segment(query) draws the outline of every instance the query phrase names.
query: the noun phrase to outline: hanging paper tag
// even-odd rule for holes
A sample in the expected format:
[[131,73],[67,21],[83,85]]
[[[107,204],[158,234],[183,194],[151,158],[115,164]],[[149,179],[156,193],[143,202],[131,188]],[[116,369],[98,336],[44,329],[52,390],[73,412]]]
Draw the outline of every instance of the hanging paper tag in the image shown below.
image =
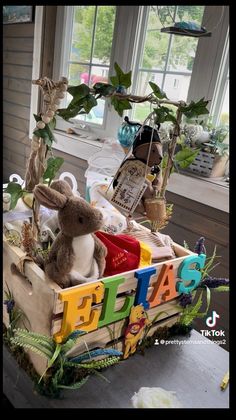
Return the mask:
[[115,179],[117,184],[113,195],[110,201],[114,206],[119,208],[123,210],[123,213],[128,214],[126,215],[133,213],[139,202],[148,185],[148,184],[145,178],[146,165],[142,162],[138,160],[131,160],[126,161],[119,170],[117,174]]

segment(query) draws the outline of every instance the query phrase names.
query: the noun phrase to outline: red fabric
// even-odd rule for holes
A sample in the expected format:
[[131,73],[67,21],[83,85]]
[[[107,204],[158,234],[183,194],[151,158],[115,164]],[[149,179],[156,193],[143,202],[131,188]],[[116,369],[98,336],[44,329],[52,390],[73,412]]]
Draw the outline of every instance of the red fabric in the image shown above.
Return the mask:
[[[145,326],[145,324],[146,318],[143,318],[138,321],[134,323],[129,324],[126,329],[125,332],[125,337],[130,333],[134,335],[136,335],[141,331],[139,330]],[[138,326],[138,330],[133,329],[134,326]]]
[[106,265],[104,276],[108,276],[117,274],[138,268],[140,260],[140,254],[141,250],[139,241],[134,238],[127,235],[122,234],[114,235],[99,231],[95,233],[96,235],[103,243],[107,248]]

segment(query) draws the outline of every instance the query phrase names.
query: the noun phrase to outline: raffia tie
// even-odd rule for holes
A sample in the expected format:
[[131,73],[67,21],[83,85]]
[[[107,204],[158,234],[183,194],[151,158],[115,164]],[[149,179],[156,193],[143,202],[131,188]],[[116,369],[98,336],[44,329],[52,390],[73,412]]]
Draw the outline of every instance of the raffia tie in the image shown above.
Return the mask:
[[15,265],[17,270],[23,275],[26,276],[25,271],[25,262],[27,261],[31,261],[35,262],[34,261],[30,256],[26,255],[24,255],[24,256],[20,258],[19,262]]

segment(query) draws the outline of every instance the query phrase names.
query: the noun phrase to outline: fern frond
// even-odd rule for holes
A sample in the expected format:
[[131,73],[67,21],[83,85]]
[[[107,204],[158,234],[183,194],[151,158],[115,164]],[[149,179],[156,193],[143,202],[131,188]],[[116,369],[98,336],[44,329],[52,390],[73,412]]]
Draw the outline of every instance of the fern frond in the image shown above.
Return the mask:
[[18,328],[18,329],[13,330],[15,336],[20,337],[26,338],[30,340],[32,340],[32,344],[37,343],[43,346],[53,354],[54,350],[55,352],[56,344],[53,339],[47,336],[33,332],[28,331],[23,329]]
[[21,347],[29,349],[34,352],[40,355],[49,359],[49,358],[45,353],[45,351],[38,348],[27,343],[22,342],[14,338],[10,338],[11,343],[17,345]]
[[57,386],[58,388],[69,389],[73,390],[81,388],[87,381],[89,377],[89,375],[87,376],[80,381],[76,383],[72,384],[74,385],[69,386],[58,384]]
[[104,355],[115,356],[120,356],[123,354],[122,352],[115,349],[96,349],[98,350],[93,350],[85,353],[81,355],[71,358],[69,361],[77,363],[79,363],[84,360],[91,359],[95,357]]
[[229,286],[220,286],[216,288],[211,289],[215,292],[229,292]]
[[112,357],[110,357],[100,360],[93,361],[85,363],[80,363],[66,362],[67,367],[68,366],[72,366],[80,368],[93,369],[102,369],[113,365],[114,364],[118,363],[120,361],[120,357],[114,356]]
[[47,368],[45,370],[41,376],[38,382],[39,384],[46,373],[49,368],[53,365],[59,355],[61,351],[61,344],[57,344],[54,354],[53,354],[51,359],[49,360]]
[[42,352],[46,358],[47,357],[50,360],[52,358],[53,352],[44,346],[39,342],[35,340],[30,337],[24,336],[19,336],[15,335],[14,337],[15,343],[21,345],[22,343],[22,346],[27,345],[31,346],[31,351],[34,348]]
[[96,361],[94,361],[90,363],[82,364],[80,365],[85,368],[88,367],[89,369],[91,363],[92,364],[93,365],[92,368],[97,369],[101,369],[106,368],[115,364],[119,362],[120,361],[120,357],[115,356],[113,357],[109,357],[105,359]]

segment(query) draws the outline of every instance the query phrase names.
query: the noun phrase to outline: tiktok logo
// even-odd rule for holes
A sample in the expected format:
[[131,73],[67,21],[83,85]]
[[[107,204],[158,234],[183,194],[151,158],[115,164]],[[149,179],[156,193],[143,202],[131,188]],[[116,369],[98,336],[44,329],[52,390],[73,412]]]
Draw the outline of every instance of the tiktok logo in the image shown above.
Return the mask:
[[209,327],[214,327],[216,324],[216,319],[221,317],[218,315],[216,311],[212,311],[212,316],[207,318],[206,321],[206,325]]

